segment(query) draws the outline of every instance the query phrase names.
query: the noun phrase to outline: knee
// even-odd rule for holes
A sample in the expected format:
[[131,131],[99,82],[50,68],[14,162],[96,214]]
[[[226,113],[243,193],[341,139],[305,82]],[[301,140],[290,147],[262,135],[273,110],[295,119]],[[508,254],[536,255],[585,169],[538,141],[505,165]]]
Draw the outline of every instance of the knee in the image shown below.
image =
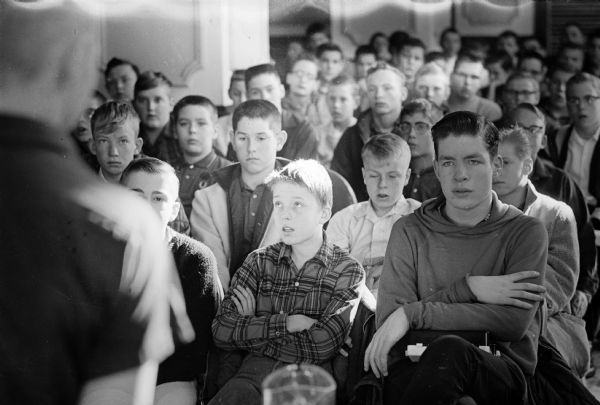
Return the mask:
[[453,359],[463,358],[475,348],[471,343],[460,337],[453,335],[446,335],[438,338],[429,344],[421,360],[426,360],[427,358],[444,359],[450,360]]

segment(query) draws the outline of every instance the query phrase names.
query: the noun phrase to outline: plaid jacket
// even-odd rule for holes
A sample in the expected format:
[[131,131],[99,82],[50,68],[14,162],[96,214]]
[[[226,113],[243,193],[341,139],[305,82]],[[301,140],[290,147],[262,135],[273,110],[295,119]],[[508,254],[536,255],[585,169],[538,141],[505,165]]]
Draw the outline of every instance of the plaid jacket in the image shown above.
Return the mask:
[[[291,259],[291,246],[280,243],[256,250],[249,255],[242,266],[234,275],[231,285],[212,325],[216,346],[226,350],[240,349],[256,353],[285,362],[294,363],[301,362],[319,364],[333,358],[343,344],[351,325],[351,320],[360,298],[360,289],[364,282],[364,271],[359,263],[340,248],[329,243],[325,239],[319,251],[298,270]],[[255,316],[243,316],[239,314],[231,297],[233,289],[238,286],[247,287],[253,294],[256,301]],[[318,320],[311,328],[300,332],[291,333],[286,330],[287,316],[301,314]]]

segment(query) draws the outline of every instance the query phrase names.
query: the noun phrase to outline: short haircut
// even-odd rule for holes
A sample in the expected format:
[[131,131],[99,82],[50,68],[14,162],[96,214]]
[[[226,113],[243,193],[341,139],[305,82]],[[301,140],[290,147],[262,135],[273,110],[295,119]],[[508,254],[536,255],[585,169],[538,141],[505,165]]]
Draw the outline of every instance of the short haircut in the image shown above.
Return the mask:
[[265,181],[268,186],[272,188],[275,184],[282,183],[288,183],[298,185],[305,188],[318,200],[322,207],[331,208],[333,201],[332,181],[325,167],[315,160],[311,159],[300,159],[291,162],[283,168],[269,175]]
[[557,55],[563,54],[562,53],[566,50],[577,50],[583,52],[581,53],[585,53],[585,49],[582,45],[571,42],[565,42],[559,49],[557,53]]
[[331,43],[326,43],[317,47],[316,51],[316,55],[318,59],[319,58],[326,52],[339,52],[343,59],[343,54],[342,50],[337,44]]
[[327,24],[320,22],[315,22],[313,23],[312,23],[306,28],[305,35],[307,38],[317,33],[323,33],[329,37],[330,35],[329,31],[329,27]]
[[348,85],[351,88],[353,96],[359,96],[360,89],[359,88],[356,81],[350,76],[343,74],[341,74],[332,79],[329,83],[328,87]]
[[440,120],[443,114],[441,110],[435,106],[429,101],[423,98],[416,98],[406,103],[401,110],[400,119],[418,113],[422,113],[429,121],[431,125],[433,125]]
[[[176,186],[176,190],[179,190],[179,183],[180,183],[175,170],[169,163],[153,157],[144,157],[132,160],[124,170],[121,177],[120,182],[121,184],[125,184],[128,178],[132,173],[141,172],[149,174],[165,174],[173,179]],[[177,194],[176,198],[179,198]]]
[[575,74],[567,81],[566,86],[567,91],[569,91],[570,87],[575,86],[573,85],[584,83],[589,83],[600,95],[600,79],[596,76],[586,72],[580,72]]
[[461,63],[465,62],[472,63],[481,63],[483,66],[483,59],[477,55],[472,52],[461,52],[457,57],[454,68],[454,71]]
[[307,61],[312,63],[316,65],[317,70],[319,70],[319,64],[317,59],[312,55],[308,53],[303,52],[292,62],[291,66],[292,70],[293,70],[297,63],[301,61]]
[[373,67],[369,69],[366,76],[367,78],[375,73],[379,71],[386,70],[390,71],[396,75],[400,80],[402,85],[405,85],[406,81],[406,78],[404,74],[397,68],[385,62],[381,61],[380,61]]
[[147,71],[140,74],[135,84],[134,91],[134,97],[138,96],[139,92],[147,90],[156,88],[160,86],[165,86],[170,89],[172,87],[172,83],[164,74],[160,72]]
[[452,34],[456,34],[460,36],[460,34],[456,29],[452,27],[447,27],[449,28],[444,29],[440,35],[440,44],[442,43],[446,35],[452,33]]
[[247,89],[250,81],[256,77],[260,75],[267,74],[272,75],[277,78],[278,81],[281,82],[281,78],[276,68],[273,64],[268,63],[264,64],[261,64],[250,67],[245,71],[245,82]]
[[424,54],[426,48],[425,44],[419,38],[413,37],[408,37],[403,43],[398,52],[402,52],[403,49],[407,47],[417,47],[423,49]]
[[438,75],[446,77],[446,84],[449,84],[449,78],[446,72],[441,66],[434,62],[430,62],[425,64],[416,72],[415,77],[415,82],[419,78],[423,76],[430,75]]
[[430,63],[435,61],[439,61],[443,60],[445,64],[445,57],[443,53],[439,51],[430,51],[425,54],[425,63]]
[[488,56],[485,61],[486,65],[499,63],[502,68],[505,72],[509,72],[514,69],[514,65],[512,57],[505,51],[495,51]]
[[484,116],[468,111],[456,111],[446,115],[432,127],[432,132],[436,157],[439,158],[439,142],[451,136],[465,136],[480,137],[483,141],[491,159],[495,158],[498,154],[499,132],[495,125]]
[[515,80],[528,80],[532,83],[538,93],[539,91],[539,84],[535,78],[531,75],[527,73],[516,71],[517,72],[511,74],[507,79],[505,84],[505,88],[511,82]]
[[518,36],[514,31],[510,30],[505,30],[499,34],[498,38],[502,38],[513,37],[517,42],[519,38]]
[[138,75],[139,77],[140,73],[139,68],[134,64],[131,61],[114,57],[108,61],[108,62],[105,68],[104,75],[105,73],[105,78],[107,78],[110,71],[114,68],[118,66],[127,65],[131,66],[137,77]]
[[230,81],[229,87],[231,88],[233,83],[237,81],[241,81],[244,82],[245,80],[245,70],[243,69],[238,69],[233,71],[231,76]]
[[218,116],[217,108],[211,100],[206,97],[199,95],[190,95],[184,97],[177,102],[173,108],[172,115],[173,121],[172,119],[173,124],[178,119],[181,109],[187,106],[191,105],[195,105],[207,108],[210,112],[211,120],[213,124],[217,124]]
[[389,41],[388,50],[390,54],[394,55],[399,53],[404,43],[410,36],[407,32],[399,30],[393,32],[389,37]]
[[98,133],[113,133],[118,128],[130,123],[135,131],[137,137],[139,129],[140,119],[137,113],[131,104],[127,102],[111,101],[103,104],[95,110],[91,118],[91,131],[94,138]]
[[507,113],[507,116],[509,120],[514,119],[515,114],[519,110],[523,110],[531,112],[536,115],[536,117],[542,120],[544,120],[543,121],[545,125],[546,120],[544,112],[538,107],[530,103],[523,102],[523,103],[518,104],[515,108]]
[[387,35],[382,32],[376,32],[372,34],[369,40],[369,45],[370,45],[374,48],[375,41],[380,37],[384,37],[387,41],[388,39]]
[[239,122],[242,118],[255,119],[260,119],[268,121],[269,125],[269,128],[275,132],[281,131],[282,124],[281,121],[281,115],[278,109],[269,101],[260,99],[254,99],[252,100],[248,100],[242,103],[234,110],[232,118],[232,126],[234,131],[237,131]]
[[410,149],[406,141],[397,135],[388,133],[379,135],[371,136],[363,146],[361,152],[361,156],[364,161],[369,154],[379,160],[390,158],[400,158],[404,157],[406,162],[406,169],[408,168],[411,157]]
[[358,46],[355,52],[355,60],[358,60],[359,57],[363,55],[373,55],[376,59],[377,57],[377,53],[375,49],[370,45],[361,45],[359,46]]
[[533,150],[529,136],[528,132],[522,128],[516,127],[517,128],[504,129],[499,132],[500,143],[510,143],[515,147],[515,151],[518,158],[522,160],[527,157],[532,157]]
[[535,59],[539,61],[542,66],[546,66],[546,62],[543,56],[538,53],[539,52],[533,51],[526,51],[522,53],[521,52],[519,59],[518,65],[520,68],[520,66],[524,60],[529,59]]

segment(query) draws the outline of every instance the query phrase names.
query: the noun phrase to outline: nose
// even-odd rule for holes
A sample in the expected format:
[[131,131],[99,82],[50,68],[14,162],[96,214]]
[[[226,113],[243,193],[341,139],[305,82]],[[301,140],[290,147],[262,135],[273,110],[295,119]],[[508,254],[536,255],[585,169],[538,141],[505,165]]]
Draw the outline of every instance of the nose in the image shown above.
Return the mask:
[[247,151],[250,152],[254,152],[256,149],[256,141],[249,137],[247,140]]
[[109,155],[112,156],[118,156],[119,154],[117,146],[115,142],[109,142]]
[[426,99],[430,100],[433,96],[433,89],[429,88],[427,88],[425,94]]
[[197,133],[198,129],[198,125],[194,122],[192,122],[189,128],[189,133],[193,133],[191,134]]
[[388,182],[386,176],[381,176],[379,179],[378,183],[378,187],[379,189],[383,189],[387,188],[388,184]]
[[153,112],[156,106],[156,103],[152,100],[148,100],[147,107],[148,111]]
[[123,90],[125,86],[125,84],[123,80],[117,80],[116,84],[116,88],[119,90]]
[[457,163],[455,167],[454,173],[454,177],[457,182],[461,182],[464,181],[468,179],[468,174],[467,169],[465,165],[461,163]]

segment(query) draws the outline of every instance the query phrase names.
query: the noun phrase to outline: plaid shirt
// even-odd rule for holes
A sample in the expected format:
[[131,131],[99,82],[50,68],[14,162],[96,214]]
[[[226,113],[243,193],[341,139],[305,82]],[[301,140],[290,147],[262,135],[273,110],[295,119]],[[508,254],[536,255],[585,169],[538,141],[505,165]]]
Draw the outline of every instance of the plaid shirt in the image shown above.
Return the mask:
[[[359,289],[364,282],[364,271],[361,265],[340,248],[327,242],[324,235],[323,244],[315,256],[306,262],[301,269],[297,269],[291,258],[291,247],[281,242],[252,252],[232,278],[231,285],[212,325],[215,342],[220,348],[227,350],[241,349],[260,354],[283,362],[320,364],[332,358],[343,344],[351,325],[351,318],[360,298]],[[233,289],[238,286],[248,288],[254,296],[256,303],[255,316],[244,316],[239,314],[231,297]],[[317,320],[310,329],[292,333],[286,330],[287,316],[301,314]]]

